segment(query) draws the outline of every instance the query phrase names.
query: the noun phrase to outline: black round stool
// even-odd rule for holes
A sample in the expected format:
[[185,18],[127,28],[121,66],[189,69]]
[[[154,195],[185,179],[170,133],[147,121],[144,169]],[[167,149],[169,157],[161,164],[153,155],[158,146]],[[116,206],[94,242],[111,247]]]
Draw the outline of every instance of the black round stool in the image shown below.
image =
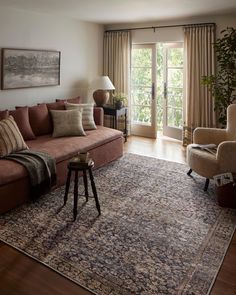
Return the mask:
[[71,175],[73,171],[75,173],[74,184],[74,206],[73,210],[74,220],[75,222],[77,215],[78,193],[78,173],[81,172],[83,173],[83,179],[85,192],[86,202],[88,201],[88,187],[87,172],[88,170],[89,174],[92,190],[96,205],[99,215],[101,214],[100,206],[99,202],[96,188],[93,176],[92,169],[94,166],[94,162],[91,158],[86,162],[81,162],[78,157],[75,157],[70,160],[67,166],[68,170],[66,185],[64,199],[64,204],[65,206],[68,198],[68,193],[70,185]]

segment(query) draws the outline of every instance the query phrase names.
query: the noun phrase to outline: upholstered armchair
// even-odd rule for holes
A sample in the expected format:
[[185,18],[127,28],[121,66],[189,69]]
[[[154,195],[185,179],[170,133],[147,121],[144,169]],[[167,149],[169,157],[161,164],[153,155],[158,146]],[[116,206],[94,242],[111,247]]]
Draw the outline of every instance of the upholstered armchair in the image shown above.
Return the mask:
[[205,186],[204,187],[204,191],[207,191],[210,179],[215,175],[227,172],[236,173],[236,104],[231,104],[227,109],[227,129],[207,128],[202,128],[200,127],[195,129],[193,135],[193,143],[202,144],[210,144],[212,143],[217,145],[217,151],[215,155],[206,151],[196,148],[195,149],[191,143],[187,148],[187,162],[190,168],[187,174],[190,175],[193,171],[206,178]]

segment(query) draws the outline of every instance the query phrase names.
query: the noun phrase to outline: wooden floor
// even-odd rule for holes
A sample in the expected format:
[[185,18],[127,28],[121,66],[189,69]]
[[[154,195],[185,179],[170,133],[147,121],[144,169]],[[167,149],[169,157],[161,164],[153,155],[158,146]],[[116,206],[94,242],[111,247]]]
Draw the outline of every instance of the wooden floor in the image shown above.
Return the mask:
[[[65,295],[85,295],[92,294],[79,286],[55,272],[5,244],[0,242],[0,295],[29,295],[34,294],[41,295],[57,295],[61,294]],[[125,152],[130,152],[169,160],[184,163],[186,156],[186,152],[179,142],[177,141],[162,137],[155,140],[132,136],[128,138],[128,141],[125,145]],[[236,295],[236,233],[233,238],[212,290],[211,295]]]

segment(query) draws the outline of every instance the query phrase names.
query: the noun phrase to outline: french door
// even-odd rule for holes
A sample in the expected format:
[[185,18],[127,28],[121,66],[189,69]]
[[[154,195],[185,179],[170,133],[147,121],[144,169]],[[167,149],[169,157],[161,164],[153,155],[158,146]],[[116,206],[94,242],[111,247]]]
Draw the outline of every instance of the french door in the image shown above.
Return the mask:
[[181,140],[182,136],[183,116],[183,52],[183,43],[164,43],[163,48],[163,56],[164,66],[163,81],[164,79],[163,88],[163,96],[164,100],[163,111],[163,135],[177,139]]
[[156,73],[156,44],[143,44],[141,45],[133,45],[132,48],[131,73],[131,134],[136,135],[154,138],[156,138],[157,131],[156,114],[156,95],[155,91]]
[[163,135],[181,140],[182,138],[183,114],[183,100],[184,96],[183,89],[183,43],[168,43],[146,44],[133,45],[132,49],[131,70],[131,134],[148,137],[156,138],[157,132],[157,127],[163,131]]

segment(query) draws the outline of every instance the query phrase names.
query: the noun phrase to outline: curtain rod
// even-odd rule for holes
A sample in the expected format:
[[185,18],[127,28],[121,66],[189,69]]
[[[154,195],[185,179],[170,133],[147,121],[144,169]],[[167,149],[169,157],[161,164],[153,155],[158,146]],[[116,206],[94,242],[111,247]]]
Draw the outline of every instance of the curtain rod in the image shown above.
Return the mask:
[[194,24],[187,24],[171,25],[154,26],[142,27],[131,28],[121,29],[105,30],[105,32],[127,31],[138,30],[153,29],[155,33],[156,28],[157,29],[162,28],[177,27],[192,26],[210,25],[214,25],[214,26],[217,24],[213,23],[196,23]]

